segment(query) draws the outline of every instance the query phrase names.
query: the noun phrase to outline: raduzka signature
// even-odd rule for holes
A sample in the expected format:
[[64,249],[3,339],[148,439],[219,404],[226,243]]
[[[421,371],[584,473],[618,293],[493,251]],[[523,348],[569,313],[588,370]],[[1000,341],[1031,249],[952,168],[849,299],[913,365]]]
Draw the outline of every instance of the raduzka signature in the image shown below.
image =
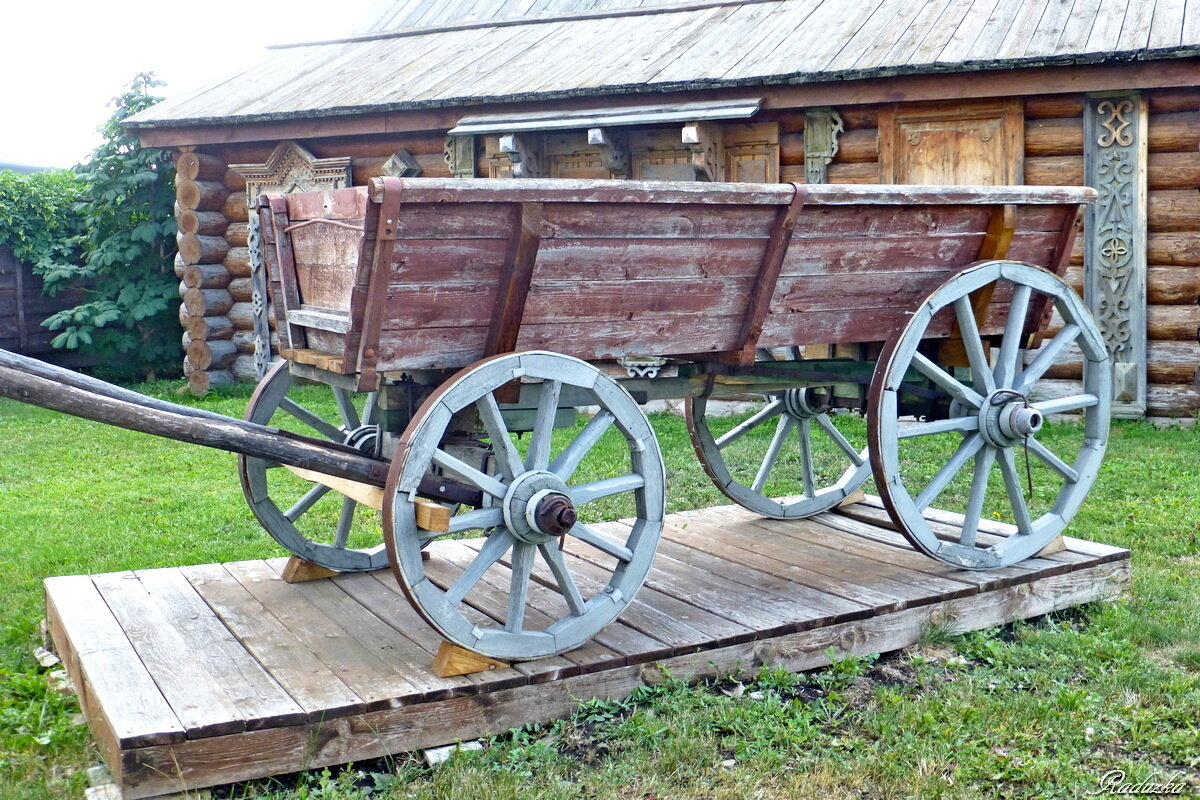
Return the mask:
[[1114,769],[1102,774],[1099,787],[1086,793],[1089,797],[1102,794],[1119,795],[1182,795],[1188,787],[1181,779],[1182,773],[1165,779],[1160,773],[1153,773],[1149,778],[1136,782],[1128,781],[1124,770]]

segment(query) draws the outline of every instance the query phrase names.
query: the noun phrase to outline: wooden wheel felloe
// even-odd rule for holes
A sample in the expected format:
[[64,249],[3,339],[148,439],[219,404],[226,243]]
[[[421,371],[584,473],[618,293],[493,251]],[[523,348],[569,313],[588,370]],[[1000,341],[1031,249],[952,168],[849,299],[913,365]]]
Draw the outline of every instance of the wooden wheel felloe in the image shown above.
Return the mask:
[[[626,390],[584,361],[548,352],[528,352],[487,358],[461,371],[427,399],[402,436],[389,476],[384,509],[384,534],[398,580],[419,613],[449,641],[493,658],[528,659],[559,653],[581,645],[620,614],[643,583],[660,536],[665,502],[665,472],[654,431]],[[442,534],[418,527],[415,503],[419,485],[430,476],[453,480],[482,492],[482,507],[457,509]],[[536,411],[523,455],[510,434],[495,393],[514,380],[540,384]],[[440,536],[485,536],[476,554],[449,579],[433,551],[425,562],[421,551]],[[475,415],[489,445],[482,462],[471,464],[451,451],[462,438],[447,434]],[[553,437],[556,413],[568,396],[570,405],[597,406],[598,412],[574,436]],[[472,591],[486,584],[506,597],[503,608],[473,599]],[[633,523],[617,536],[610,525],[602,532],[588,523],[633,515]],[[588,561],[587,575],[577,574],[566,552]],[[553,603],[530,604],[533,594],[543,598],[551,590]],[[628,466],[612,468],[614,448]]]
[[[1064,530],[1095,480],[1106,445],[1111,399],[1110,365],[1104,342],[1081,299],[1060,278],[1045,270],[1019,262],[990,261],[963,270],[930,295],[881,355],[872,385],[868,438],[877,488],[897,527],[919,550],[948,564],[975,569],[1006,567],[1039,552]],[[1030,391],[1053,362],[1072,344],[1079,348],[1084,361],[1083,389],[1076,395],[1038,401]],[[933,321],[952,313],[970,366],[957,370],[939,365],[918,349]],[[919,375],[951,398],[949,418],[912,423],[903,420],[907,381]],[[994,285],[996,298],[1011,293],[999,346],[989,355],[972,307],[972,294]],[[1021,356],[1030,322],[1047,303],[1060,315],[1064,325],[1027,366]],[[1083,424],[1043,431],[1043,421],[1051,414],[1079,411]],[[931,521],[925,512],[936,502],[937,507],[960,514]],[[945,459],[935,470],[923,464],[939,446]]]
[[[747,418],[734,426],[709,413],[709,398],[688,398],[685,413],[695,453],[708,475],[723,493],[746,509],[777,519],[804,518],[831,508],[860,487],[870,475],[865,449],[855,445],[835,426],[819,390],[799,387],[765,395],[759,407]],[[791,485],[803,491],[778,499],[765,492],[786,450],[792,446],[798,461],[787,473]],[[774,429],[770,438],[754,434]],[[798,471],[798,481],[791,478]]]
[[[387,550],[379,540],[375,509],[360,509],[360,502],[264,459],[240,455],[239,472],[245,496],[257,519],[276,541],[294,555],[331,570],[347,572],[376,570],[387,566]],[[376,393],[358,395],[338,387],[324,386],[323,391],[332,392],[331,410],[315,411],[287,396],[295,384],[286,362],[281,362],[268,373],[253,395],[245,418],[255,423],[295,429],[302,433],[353,447],[376,456],[380,435],[376,422]]]

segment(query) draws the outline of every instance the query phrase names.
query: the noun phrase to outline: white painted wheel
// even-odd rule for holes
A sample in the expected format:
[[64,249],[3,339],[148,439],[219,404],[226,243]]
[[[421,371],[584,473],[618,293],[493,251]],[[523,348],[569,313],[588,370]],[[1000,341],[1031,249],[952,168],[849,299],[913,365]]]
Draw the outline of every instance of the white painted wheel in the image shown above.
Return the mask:
[[[245,496],[256,518],[279,544],[296,556],[332,570],[343,572],[371,571],[387,567],[386,549],[378,537],[377,511],[361,507],[358,502],[327,487],[290,473],[286,468],[263,459],[243,455],[239,457],[239,473]],[[328,407],[308,408],[289,395],[296,383],[285,360],[270,370],[255,390],[245,417],[250,421],[283,428],[357,448],[374,456],[379,433],[375,418],[378,412],[375,393],[358,394],[328,385],[321,390],[332,394]]]
[[[1064,281],[1046,270],[1019,262],[989,261],[963,270],[931,294],[882,353],[872,385],[869,436],[872,464],[878,490],[896,525],[915,547],[932,557],[962,568],[983,569],[1012,565],[1039,552],[1066,528],[1096,478],[1106,445],[1111,401],[1110,364],[1104,342],[1083,302]],[[1033,385],[1070,345],[1078,346],[1084,360],[1083,391],[1064,398],[1037,400]],[[949,419],[910,422],[901,419],[905,379],[919,375],[951,399]],[[944,328],[950,316],[958,323],[969,366],[960,371],[936,365],[920,348],[932,328]],[[990,314],[998,313],[996,299],[1010,294],[1000,343],[989,358],[972,310],[972,293],[996,284]],[[1022,356],[1029,315],[1044,304],[1051,304],[1065,324],[1027,366]],[[1046,416],[1080,411],[1082,425],[1042,430]],[[944,461],[928,466],[929,453],[940,450]],[[927,513],[934,506],[959,517]]]
[[[665,471],[654,432],[634,400],[624,389],[586,362],[550,352],[505,354],[481,361],[456,374],[426,400],[402,436],[385,491],[384,531],[395,574],[417,611],[449,641],[491,657],[511,659],[537,658],[577,648],[618,616],[644,582],[661,533],[665,501]],[[455,480],[482,493],[482,507],[459,507],[451,518],[448,533],[435,533],[418,528],[414,504],[421,481],[431,475]],[[508,432],[494,393],[515,380],[540,383],[538,407],[524,455]],[[476,412],[496,465],[491,469],[458,458],[445,434],[454,416]],[[484,537],[473,559],[448,576],[433,547],[426,562],[421,552],[438,537]],[[553,436],[555,417],[564,388],[578,405],[598,406],[599,412],[576,433]],[[554,603],[531,610],[531,590],[554,590]],[[589,561],[587,576],[577,573],[563,547]],[[632,525],[595,529],[590,523],[632,516]],[[503,609],[494,603],[497,591],[505,596]],[[492,601],[480,600],[485,583]]]

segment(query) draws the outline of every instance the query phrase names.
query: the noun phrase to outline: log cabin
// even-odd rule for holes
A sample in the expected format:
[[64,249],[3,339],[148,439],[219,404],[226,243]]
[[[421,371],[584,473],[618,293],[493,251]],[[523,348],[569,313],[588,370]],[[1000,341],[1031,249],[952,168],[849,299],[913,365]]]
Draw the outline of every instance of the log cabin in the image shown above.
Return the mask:
[[[260,66],[145,110],[127,123],[144,144],[177,152],[178,259],[186,374],[193,391],[260,376],[272,336],[265,293],[256,287],[256,233],[248,222],[247,200],[260,192],[360,185],[375,176],[549,177],[776,182],[1092,185],[1101,197],[1082,222],[1068,274],[1095,313],[1114,361],[1116,415],[1193,416],[1200,408],[1200,191],[1200,5],[1171,0],[597,0],[378,0],[358,34],[276,47]],[[1064,357],[1041,387],[1046,394],[1069,391],[1079,376],[1079,361]]]

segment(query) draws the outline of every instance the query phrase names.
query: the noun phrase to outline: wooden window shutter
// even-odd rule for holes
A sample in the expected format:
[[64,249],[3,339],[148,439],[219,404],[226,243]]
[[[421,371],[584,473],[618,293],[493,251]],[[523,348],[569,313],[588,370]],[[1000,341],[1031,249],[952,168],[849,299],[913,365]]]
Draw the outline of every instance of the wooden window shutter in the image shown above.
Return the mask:
[[947,185],[952,184],[993,185],[1020,184],[1023,180],[1023,107],[1020,100],[1004,100],[948,104],[898,104],[881,111],[879,122],[880,181],[886,183]]

